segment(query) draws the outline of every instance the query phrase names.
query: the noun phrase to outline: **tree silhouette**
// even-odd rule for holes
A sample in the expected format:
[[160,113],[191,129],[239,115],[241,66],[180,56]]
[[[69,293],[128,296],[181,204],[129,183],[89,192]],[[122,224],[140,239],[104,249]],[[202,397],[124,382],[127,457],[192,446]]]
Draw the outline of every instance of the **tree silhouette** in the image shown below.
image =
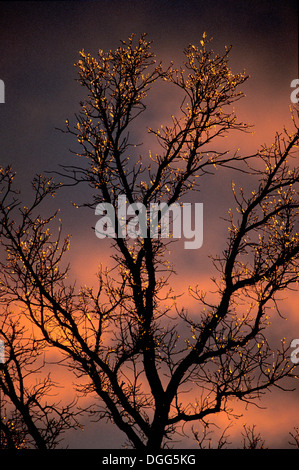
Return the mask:
[[55,448],[59,444],[63,434],[67,429],[74,428],[78,425],[76,418],[77,412],[74,407],[75,403],[63,406],[52,397],[56,395],[55,390],[58,386],[44,370],[46,365],[44,346],[38,339],[29,334],[29,329],[22,325],[17,315],[8,308],[2,309],[0,331],[5,347],[5,359],[0,365],[0,449],[6,448],[10,449],[35,448],[43,450]]
[[[252,403],[269,388],[284,385],[284,379],[294,374],[288,359],[288,347],[282,340],[280,350],[274,351],[268,343],[266,334],[271,308],[276,307],[279,293],[298,282],[298,235],[296,231],[298,170],[292,158],[298,144],[299,132],[294,118],[295,133],[277,133],[272,147],[263,147],[255,155],[245,156],[229,150],[217,150],[218,138],[234,130],[247,132],[249,126],[239,121],[231,106],[244,95],[238,88],[248,79],[245,73],[233,74],[228,65],[230,47],[220,56],[209,48],[210,41],[204,34],[199,47],[191,45],[185,51],[185,68],[166,67],[158,64],[145,35],[135,42],[133,36],[114,51],[99,51],[96,59],[82,50],[78,64],[79,82],[87,92],[74,128],[67,122],[65,132],[75,137],[81,151],[76,152],[79,165],[63,166],[58,173],[64,177],[63,183],[55,183],[52,178],[36,177],[33,183],[35,199],[29,207],[22,208],[12,188],[12,169],[2,170],[1,213],[1,241],[7,256],[1,264],[1,300],[5,305],[18,304],[21,317],[33,324],[41,343],[59,350],[68,366],[78,379],[78,392],[101,399],[87,410],[98,419],[110,419],[125,435],[135,449],[158,449],[167,445],[185,422],[201,423],[220,412],[228,413],[231,398]],[[41,203],[62,187],[88,184],[91,197],[81,205],[94,209],[101,203],[111,204],[115,215],[115,228],[130,224],[118,212],[118,198],[124,194],[137,215],[141,204],[148,209],[151,203],[181,204],[184,196],[198,189],[202,178],[222,167],[249,173],[256,186],[249,190],[232,188],[237,209],[228,211],[229,237],[224,252],[213,260],[219,276],[216,280],[217,291],[211,302],[197,286],[190,290],[198,305],[195,317],[178,308],[169,278],[172,273],[167,256],[170,240],[150,236],[122,237],[118,231],[111,241],[111,256],[115,263],[112,270],[99,270],[97,288],[85,286],[78,289],[67,280],[68,270],[62,262],[70,241],[51,234],[49,227],[55,217],[44,218],[38,213]],[[160,81],[175,87],[182,98],[177,114],[163,127],[147,130],[155,138],[159,149],[157,153],[136,157],[137,144],[131,136],[136,120],[147,109],[147,95],[154,83]],[[192,394],[191,401],[185,397],[186,390]],[[147,216],[147,235],[151,221]],[[162,223],[161,211],[158,222]]]

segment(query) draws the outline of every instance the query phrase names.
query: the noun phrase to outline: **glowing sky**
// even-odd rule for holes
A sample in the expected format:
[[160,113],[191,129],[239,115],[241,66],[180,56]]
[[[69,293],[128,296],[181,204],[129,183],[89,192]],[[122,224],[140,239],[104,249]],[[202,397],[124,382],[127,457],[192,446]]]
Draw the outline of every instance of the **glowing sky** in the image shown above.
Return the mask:
[[[263,143],[270,144],[276,131],[291,125],[289,110],[291,81],[298,76],[297,23],[296,1],[260,0],[243,2],[230,0],[143,1],[103,0],[99,1],[45,2],[0,2],[0,77],[5,83],[5,104],[0,104],[1,166],[11,164],[17,172],[17,181],[26,196],[30,195],[29,184],[35,173],[47,170],[57,170],[60,163],[73,164],[73,158],[69,151],[74,145],[70,138],[54,129],[63,126],[66,118],[73,119],[74,113],[78,111],[82,90],[75,80],[76,72],[73,65],[78,59],[78,51],[82,49],[95,54],[99,48],[106,50],[118,47],[120,39],[126,39],[133,31],[137,36],[145,31],[153,42],[153,49],[159,58],[168,63],[172,60],[179,66],[183,59],[183,49],[190,43],[198,44],[204,31],[214,38],[213,49],[220,53],[226,45],[232,45],[231,65],[234,72],[245,70],[251,77],[243,89],[247,96],[237,107],[240,118],[254,125],[254,135],[233,134],[224,144],[230,148],[252,153]],[[197,283],[209,289],[209,278],[212,268],[208,255],[223,250],[226,227],[219,217],[224,216],[231,202],[231,179],[238,181],[238,175],[225,172],[206,179],[202,186],[198,202],[204,202],[204,245],[196,252],[181,249],[180,243],[172,255],[178,275],[173,280],[173,287],[185,292],[189,284]],[[110,262],[102,241],[96,238],[91,228],[95,222],[94,215],[70,208],[69,202],[79,196],[78,192],[64,192],[53,205],[58,204],[62,207],[61,217],[66,231],[72,233],[72,276],[82,283],[91,283],[99,262]],[[245,411],[243,422],[256,424],[269,446],[279,447],[287,444],[289,431],[299,424],[296,417],[299,412],[299,385],[294,392],[282,395],[276,392],[266,397],[267,409],[263,411],[255,408]],[[93,424],[84,431],[68,437],[71,447],[112,447],[122,443],[122,435],[115,429],[108,432],[105,424]],[[285,336],[287,341],[299,336],[298,307],[298,292],[286,297],[282,310],[289,320],[273,325],[271,334]],[[169,110],[177,105],[174,93],[158,89],[153,91],[148,115],[149,125],[160,125],[169,115]],[[136,131],[146,146],[148,142],[143,128],[139,126]],[[195,308],[191,299],[185,296],[183,302],[189,309]]]

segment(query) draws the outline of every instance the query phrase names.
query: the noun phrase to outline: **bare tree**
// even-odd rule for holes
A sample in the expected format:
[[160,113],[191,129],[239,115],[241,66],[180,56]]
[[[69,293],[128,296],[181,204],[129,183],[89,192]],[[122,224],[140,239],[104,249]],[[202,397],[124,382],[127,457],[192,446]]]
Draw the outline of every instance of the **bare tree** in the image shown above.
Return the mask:
[[229,436],[227,432],[230,425],[226,426],[222,431],[220,436],[216,440],[213,436],[213,430],[209,428],[214,424],[209,423],[202,421],[202,429],[200,433],[197,429],[192,428],[192,432],[197,443],[200,449],[210,448],[209,449],[215,448],[219,449],[226,448],[232,443],[229,440]]
[[[213,435],[213,430],[209,429],[212,424],[203,422],[202,425],[202,429],[201,434],[197,429],[192,429],[193,434],[196,441],[200,449],[206,449],[204,448],[215,449],[219,449],[228,448],[231,443],[229,440],[228,430],[231,426],[231,424],[224,428],[220,436],[216,439]],[[248,426],[243,424],[243,431],[241,434],[243,438],[242,441],[242,449],[265,449],[265,442],[262,438],[261,434],[256,432],[256,425]],[[293,439],[295,439],[294,435],[290,433]],[[238,447],[238,444],[235,444],[235,447]]]
[[[121,430],[135,449],[157,449],[166,446],[184,423],[201,422],[220,412],[228,413],[230,399],[234,398],[248,402],[255,401],[270,387],[284,385],[284,379],[292,375],[287,346],[282,340],[280,350],[273,351],[264,332],[269,324],[269,307],[278,307],[276,295],[298,282],[298,234],[295,226],[299,208],[296,196],[299,174],[292,158],[299,139],[298,128],[295,123],[295,133],[276,134],[274,145],[269,148],[264,147],[254,156],[246,156],[227,150],[217,150],[218,138],[233,130],[246,131],[249,126],[239,121],[231,105],[243,96],[239,88],[247,79],[245,73],[233,74],[228,65],[229,48],[220,56],[209,49],[209,41],[204,34],[199,48],[192,45],[185,50],[185,67],[177,69],[172,65],[165,69],[157,62],[144,35],[135,44],[133,36],[114,51],[104,52],[100,50],[97,59],[82,51],[78,65],[79,81],[87,93],[74,129],[67,120],[67,132],[75,136],[80,147],[77,157],[81,164],[63,167],[64,187],[87,183],[92,199],[83,202],[83,206],[94,208],[100,203],[109,203],[114,210],[116,228],[126,224],[118,212],[118,198],[124,194],[137,215],[140,202],[147,208],[152,202],[181,203],[183,196],[198,188],[202,177],[220,167],[248,172],[256,186],[249,191],[233,189],[237,210],[229,212],[229,239],[223,254],[213,260],[220,275],[216,281],[217,295],[211,300],[196,287],[191,292],[199,304],[196,316],[178,308],[169,281],[172,271],[167,264],[168,241],[148,236],[122,237],[118,231],[111,243],[111,251],[115,266],[112,271],[98,271],[98,287],[83,287],[78,290],[66,280],[68,271],[63,267],[62,258],[68,247],[68,239],[61,240],[61,230],[56,239],[47,228],[52,220],[36,214],[42,201],[60,188],[52,180],[41,177],[34,180],[35,200],[30,207],[18,211],[15,196],[11,202],[11,170],[2,171],[4,186],[0,208],[2,220],[1,241],[8,255],[1,267],[1,296],[6,304],[17,301],[22,308],[23,316],[32,322],[45,342],[60,351],[78,379],[78,388],[84,394],[100,398],[89,411],[99,419],[110,419]],[[146,109],[148,91],[159,79],[177,88],[183,97],[176,116],[172,116],[168,125],[157,130],[147,129],[159,144],[159,152],[137,158],[138,143],[131,140],[130,133],[136,120]],[[184,391],[192,389],[192,401],[186,400]],[[147,218],[147,235],[151,222]]]
[[54,397],[58,394],[59,386],[53,382],[49,373],[45,373],[46,364],[44,359],[45,353],[43,345],[37,340],[29,336],[25,326],[20,326],[19,321],[11,311],[1,315],[2,324],[0,330],[5,346],[5,360],[0,366],[0,392],[1,396],[0,411],[0,448],[10,448],[15,449],[26,448],[49,449],[56,448],[62,439],[64,432],[68,429],[77,427],[78,423],[76,419],[77,412],[74,407],[75,403],[70,403],[64,406]]
[[[3,270],[1,274],[0,301],[1,305],[0,328],[0,336],[4,349],[2,361],[0,367],[0,448],[18,449],[23,448],[51,449],[57,447],[61,440],[65,431],[78,426],[77,413],[75,402],[62,405],[55,397],[58,393],[59,385],[52,380],[49,372],[44,372],[51,365],[46,363],[46,344],[41,339],[30,323],[26,322],[19,313],[19,307],[16,301],[18,290],[22,289],[26,296],[30,293],[25,285],[17,286],[21,278],[20,273],[26,267],[14,261],[15,270],[11,269],[10,261],[16,256],[5,243],[5,237],[2,241],[6,249],[7,263],[2,263]],[[0,207],[9,214],[11,210],[17,207],[16,192],[11,188],[13,173],[8,169],[0,174],[2,202]],[[34,250],[36,255],[40,247],[38,240],[33,240],[30,247],[23,243],[19,237],[18,243],[21,250],[27,249],[27,255]],[[15,221],[11,222],[4,216],[2,220],[1,237],[5,230],[14,225]],[[26,219],[26,209],[23,215],[23,224]],[[15,295],[9,297],[10,288]],[[24,225],[19,227],[21,236]],[[26,256],[29,263],[31,256]],[[35,203],[39,202],[38,194]],[[10,197],[9,205],[5,205]],[[4,290],[4,285],[9,288]]]
[[298,427],[294,427],[294,431],[289,433],[292,439],[289,443],[291,445],[296,447],[294,448],[299,448],[299,431]]
[[244,425],[243,428],[244,428],[243,439],[243,448],[246,449],[264,449],[265,442],[262,438],[260,433],[256,433],[255,429],[256,425],[248,426]]

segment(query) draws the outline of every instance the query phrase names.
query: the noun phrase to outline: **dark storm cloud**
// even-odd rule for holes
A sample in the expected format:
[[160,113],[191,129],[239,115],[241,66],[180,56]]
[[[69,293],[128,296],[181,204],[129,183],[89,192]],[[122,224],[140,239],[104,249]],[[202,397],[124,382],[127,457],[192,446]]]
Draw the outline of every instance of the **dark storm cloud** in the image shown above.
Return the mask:
[[[53,128],[62,126],[66,117],[71,117],[78,108],[81,90],[74,80],[76,74],[73,65],[78,59],[78,51],[83,48],[95,54],[98,48],[116,48],[120,39],[124,39],[134,31],[137,35],[146,31],[154,42],[154,50],[168,62],[173,59],[180,63],[183,57],[182,50],[191,42],[198,43],[203,31],[214,37],[214,48],[223,50],[224,44],[233,44],[232,62],[246,68],[260,82],[259,87],[268,95],[272,89],[277,93],[282,81],[285,90],[297,70],[295,2],[257,2],[213,1],[198,1],[123,1],[19,2],[1,2],[0,7],[1,14],[0,25],[2,52],[0,60],[0,78],[6,83],[6,105],[0,108],[3,163],[12,162],[29,176],[29,169],[25,162],[29,158],[33,165],[30,170],[49,168],[65,157],[63,143]],[[249,90],[259,85],[255,82],[247,85]]]

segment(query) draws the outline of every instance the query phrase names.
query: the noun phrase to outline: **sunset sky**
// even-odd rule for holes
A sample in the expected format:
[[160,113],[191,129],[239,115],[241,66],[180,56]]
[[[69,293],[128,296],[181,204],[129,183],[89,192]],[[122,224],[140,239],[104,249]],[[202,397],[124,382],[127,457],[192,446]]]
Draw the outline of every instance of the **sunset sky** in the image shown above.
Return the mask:
[[[79,58],[78,52],[83,49],[95,55],[98,49],[108,50],[116,48],[134,32],[137,36],[147,33],[157,57],[167,64],[171,61],[180,66],[184,59],[183,51],[190,43],[198,45],[203,33],[213,38],[212,48],[222,54],[225,45],[232,45],[230,64],[234,73],[246,70],[250,77],[243,87],[246,97],[236,105],[237,115],[243,120],[254,125],[252,134],[233,133],[224,144],[233,151],[239,147],[244,154],[254,153],[262,144],[271,144],[276,131],[281,131],[285,126],[291,130],[290,107],[291,80],[298,77],[298,14],[296,0],[250,0],[246,1],[228,0],[147,0],[98,0],[100,1],[0,2],[0,78],[5,82],[5,103],[0,105],[1,167],[10,164],[17,173],[16,184],[21,188],[25,203],[30,197],[30,181],[36,173],[58,170],[60,164],[73,164],[74,158],[68,149],[74,148],[75,141],[55,128],[64,128],[66,118],[75,123],[74,114],[78,112],[83,90],[75,80],[77,76],[74,64]],[[204,242],[200,250],[183,250],[182,241],[178,242],[171,255],[177,274],[173,279],[173,286],[180,292],[186,292],[180,302],[192,312],[197,307],[187,293],[189,285],[199,284],[204,289],[209,289],[213,268],[209,255],[219,253],[224,249],[227,227],[221,217],[225,217],[232,202],[231,182],[246,184],[246,180],[238,174],[221,170],[215,176],[207,176],[195,201],[204,203]],[[70,203],[82,197],[78,190],[64,190],[52,203],[51,210],[60,207],[64,231],[72,235],[71,251],[72,277],[79,283],[92,283],[99,263],[109,263],[110,254],[106,243],[96,238],[92,227],[96,221],[94,214],[73,208]],[[242,423],[255,424],[269,447],[283,447],[287,445],[290,431],[299,424],[299,384],[293,392],[281,394],[278,390],[267,394],[262,404],[266,409],[250,407],[246,410],[237,404],[236,411],[244,414],[231,430],[232,440],[239,434]],[[174,92],[159,88],[154,90],[148,101],[148,123],[143,117],[135,130],[146,152],[151,144],[144,126],[160,126],[179,105]],[[69,447],[91,447],[108,448],[122,445],[124,438],[117,429],[103,423],[89,424],[86,419],[86,431],[68,435]],[[281,309],[287,320],[283,320],[276,315],[271,328],[273,342],[284,336],[287,342],[299,337],[298,305],[299,292],[291,292],[285,299]],[[227,425],[226,420],[220,417],[216,424]]]

